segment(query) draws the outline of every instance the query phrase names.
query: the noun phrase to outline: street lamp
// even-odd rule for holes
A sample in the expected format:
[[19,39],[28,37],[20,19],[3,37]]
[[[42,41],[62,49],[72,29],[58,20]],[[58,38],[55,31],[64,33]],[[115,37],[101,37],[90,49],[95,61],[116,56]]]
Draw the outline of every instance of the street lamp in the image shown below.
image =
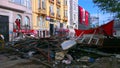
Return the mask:
[[98,21],[97,26],[99,26],[99,10],[97,10],[97,15]]

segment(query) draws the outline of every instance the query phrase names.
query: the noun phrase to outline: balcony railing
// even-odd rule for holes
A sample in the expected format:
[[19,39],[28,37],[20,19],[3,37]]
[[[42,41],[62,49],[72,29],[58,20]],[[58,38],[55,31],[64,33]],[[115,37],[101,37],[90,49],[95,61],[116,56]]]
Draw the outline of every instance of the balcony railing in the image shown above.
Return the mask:
[[65,21],[68,21],[68,17],[66,16],[65,15],[63,20]]
[[67,11],[68,7],[67,4],[66,6],[65,4],[64,7]]
[[38,10],[38,14],[44,15],[48,14],[46,12],[46,9],[44,8],[39,8]]
[[61,19],[61,18],[60,14],[57,14],[56,17],[57,19]]
[[53,18],[55,14],[51,12],[49,12],[49,16]]
[[57,1],[56,5],[60,7],[61,6],[61,2],[57,0],[56,3]]
[[49,2],[54,4],[54,0],[49,0]]

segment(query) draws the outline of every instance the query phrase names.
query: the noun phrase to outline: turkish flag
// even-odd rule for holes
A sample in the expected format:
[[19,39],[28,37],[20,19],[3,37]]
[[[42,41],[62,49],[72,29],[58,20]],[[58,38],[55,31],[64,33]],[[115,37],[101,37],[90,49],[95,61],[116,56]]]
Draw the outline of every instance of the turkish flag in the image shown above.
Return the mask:
[[80,5],[79,7],[79,21],[82,25],[83,19],[83,9]]
[[88,11],[85,11],[85,25],[88,26],[89,24],[89,15]]

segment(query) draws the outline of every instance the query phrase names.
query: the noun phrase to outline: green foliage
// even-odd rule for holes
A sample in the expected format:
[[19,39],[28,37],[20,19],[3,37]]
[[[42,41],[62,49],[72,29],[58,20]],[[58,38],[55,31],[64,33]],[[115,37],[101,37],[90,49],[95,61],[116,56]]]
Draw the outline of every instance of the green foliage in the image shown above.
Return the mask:
[[119,18],[120,18],[120,0],[93,0],[94,4],[99,7],[102,11],[108,12],[116,14],[116,17]]

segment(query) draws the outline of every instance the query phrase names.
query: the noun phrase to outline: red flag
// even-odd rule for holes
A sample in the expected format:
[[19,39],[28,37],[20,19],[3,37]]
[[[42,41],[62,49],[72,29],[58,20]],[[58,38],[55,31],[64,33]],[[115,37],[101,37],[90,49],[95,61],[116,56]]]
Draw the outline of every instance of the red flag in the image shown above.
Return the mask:
[[83,9],[80,5],[79,8],[79,20],[82,25],[83,19]]
[[82,18],[83,16],[82,21],[84,25],[85,23],[85,9],[83,8],[82,14],[83,12]]
[[85,11],[85,25],[88,26],[89,24],[89,15],[88,11]]
[[80,6],[79,7],[79,21],[80,23],[85,25],[88,26],[88,21],[89,23],[88,19],[89,21],[88,17],[89,19],[89,14],[86,10],[85,12],[85,9]]

